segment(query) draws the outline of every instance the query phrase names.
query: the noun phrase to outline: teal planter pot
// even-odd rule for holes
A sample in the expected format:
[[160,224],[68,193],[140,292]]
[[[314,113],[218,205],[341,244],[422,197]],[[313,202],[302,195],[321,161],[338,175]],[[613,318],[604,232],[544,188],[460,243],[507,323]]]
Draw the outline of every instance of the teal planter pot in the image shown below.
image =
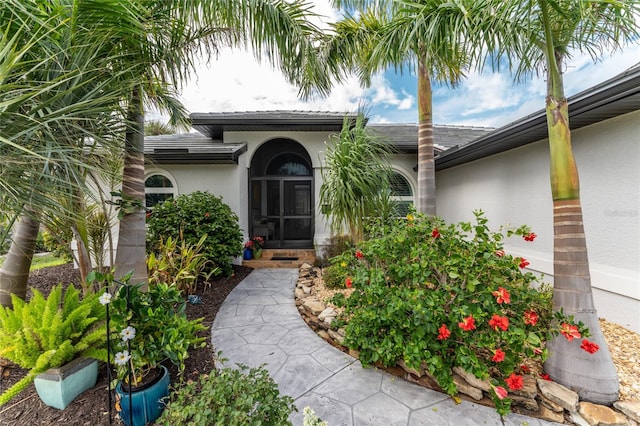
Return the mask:
[[79,395],[83,392],[95,386],[98,374],[98,361],[90,358],[77,358],[59,368],[50,369],[45,372],[40,374],[35,378],[34,383],[38,394],[41,400],[47,405],[61,410],[65,408]]
[[141,388],[137,388],[131,392],[131,417],[130,414],[130,402],[128,392],[123,388],[121,382],[116,385],[117,410],[120,417],[126,426],[143,426],[152,422],[160,416],[165,407],[165,402],[163,399],[168,396],[170,381],[169,373],[166,367],[161,366],[162,372],[157,381]]

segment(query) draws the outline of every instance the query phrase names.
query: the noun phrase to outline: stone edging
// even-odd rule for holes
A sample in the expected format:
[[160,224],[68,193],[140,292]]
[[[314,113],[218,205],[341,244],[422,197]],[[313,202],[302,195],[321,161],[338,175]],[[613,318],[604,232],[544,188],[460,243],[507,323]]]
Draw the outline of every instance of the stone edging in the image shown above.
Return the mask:
[[[545,380],[529,375],[524,377],[524,385],[521,390],[509,392],[512,403],[512,411],[525,415],[560,423],[591,426],[602,425],[621,425],[637,426],[640,422],[640,401],[618,401],[613,404],[613,408],[579,400],[577,393],[557,383]],[[316,294],[316,284],[322,280],[320,268],[315,268],[307,263],[300,265],[298,279],[295,290],[295,303],[303,319],[319,336],[334,346],[358,359],[358,352],[347,348],[343,345],[345,330],[341,328],[336,330],[330,326],[337,316],[337,312],[318,298]],[[491,388],[488,381],[479,380],[474,375],[456,367],[454,371],[454,381],[459,391],[465,399],[485,405],[494,406],[488,394]],[[417,370],[410,368],[400,361],[396,367],[389,368],[378,366],[392,374],[431,389],[442,391],[435,379],[423,368]]]

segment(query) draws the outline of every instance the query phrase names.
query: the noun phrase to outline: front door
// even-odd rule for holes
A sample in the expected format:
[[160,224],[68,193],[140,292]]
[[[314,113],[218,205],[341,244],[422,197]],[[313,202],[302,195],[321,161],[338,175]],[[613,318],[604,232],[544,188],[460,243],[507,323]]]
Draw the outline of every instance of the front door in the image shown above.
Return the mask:
[[303,248],[312,246],[312,178],[283,178],[267,178],[266,184],[267,220],[273,231],[272,240],[270,246],[281,248]]
[[266,143],[263,150],[255,154],[251,169],[250,200],[251,236],[259,235],[265,237],[265,248],[313,248],[314,219],[313,180],[311,164],[308,158],[301,150],[299,144],[281,142],[277,144]]

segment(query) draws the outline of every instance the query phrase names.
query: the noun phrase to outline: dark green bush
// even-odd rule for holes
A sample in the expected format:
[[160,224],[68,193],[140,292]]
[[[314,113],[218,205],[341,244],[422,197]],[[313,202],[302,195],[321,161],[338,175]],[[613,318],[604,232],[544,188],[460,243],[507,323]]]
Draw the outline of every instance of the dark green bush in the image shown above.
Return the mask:
[[209,375],[201,375],[197,381],[189,383],[172,393],[171,399],[157,423],[165,425],[223,425],[227,426],[268,425],[278,426],[291,424],[288,420],[289,415],[295,410],[294,400],[290,396],[280,395],[277,385],[269,376],[267,370],[263,367],[251,369],[240,364],[238,369],[225,368],[220,370],[212,370]]
[[192,193],[181,195],[174,199],[155,206],[147,216],[147,247],[150,252],[158,252],[160,241],[171,237],[175,240],[184,240],[187,244],[194,245],[198,244],[203,235],[207,235],[201,251],[212,263],[211,268],[219,267],[222,273],[231,274],[233,258],[241,254],[242,247],[242,234],[238,222],[238,217],[222,199],[208,192],[197,191]]

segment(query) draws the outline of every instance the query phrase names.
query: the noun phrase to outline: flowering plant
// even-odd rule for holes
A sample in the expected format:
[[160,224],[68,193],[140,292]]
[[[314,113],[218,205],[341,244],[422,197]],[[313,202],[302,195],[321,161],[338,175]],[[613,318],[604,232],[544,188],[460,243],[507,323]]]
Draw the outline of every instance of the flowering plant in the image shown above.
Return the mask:
[[138,386],[150,372],[155,371],[163,361],[167,360],[178,366],[180,374],[184,369],[184,361],[188,356],[188,348],[202,342],[206,339],[197,336],[198,332],[206,329],[201,325],[202,319],[188,320],[185,311],[185,302],[176,286],[163,283],[150,285],[147,291],[143,290],[141,285],[132,285],[128,283],[130,275],[123,278],[123,282],[115,281],[111,275],[94,272],[90,279],[100,281],[108,288],[100,297],[100,301],[106,308],[111,353],[110,360],[114,364],[117,380]]
[[[418,216],[411,219],[382,224],[369,232],[377,237],[359,243],[358,251],[347,251],[331,262],[347,267],[346,285],[356,290],[347,298],[341,295],[333,301],[345,308],[342,317],[333,326],[346,328],[345,345],[360,352],[359,359],[364,364],[380,363],[390,367],[402,360],[411,368],[425,370],[432,374],[444,391],[453,396],[458,393],[453,377],[453,367],[459,367],[488,382],[493,390],[490,394],[500,415],[509,412],[510,405],[509,392],[522,389],[527,360],[542,362],[549,356],[544,343],[560,333],[569,340],[588,337],[588,329],[559,312],[552,315],[552,294],[548,286],[537,283],[534,274],[522,270],[529,264],[526,259],[506,253],[503,246],[504,234],[490,231],[482,212],[475,212],[476,222],[447,225],[440,220]],[[507,231],[507,236],[519,235],[526,241],[533,241],[536,236],[525,225],[517,229]],[[597,351],[597,345],[584,339],[581,348],[590,353]]]
[[251,242],[253,243],[253,249],[256,250],[260,250],[263,248],[264,244],[264,238],[261,236],[253,236],[250,241]]

